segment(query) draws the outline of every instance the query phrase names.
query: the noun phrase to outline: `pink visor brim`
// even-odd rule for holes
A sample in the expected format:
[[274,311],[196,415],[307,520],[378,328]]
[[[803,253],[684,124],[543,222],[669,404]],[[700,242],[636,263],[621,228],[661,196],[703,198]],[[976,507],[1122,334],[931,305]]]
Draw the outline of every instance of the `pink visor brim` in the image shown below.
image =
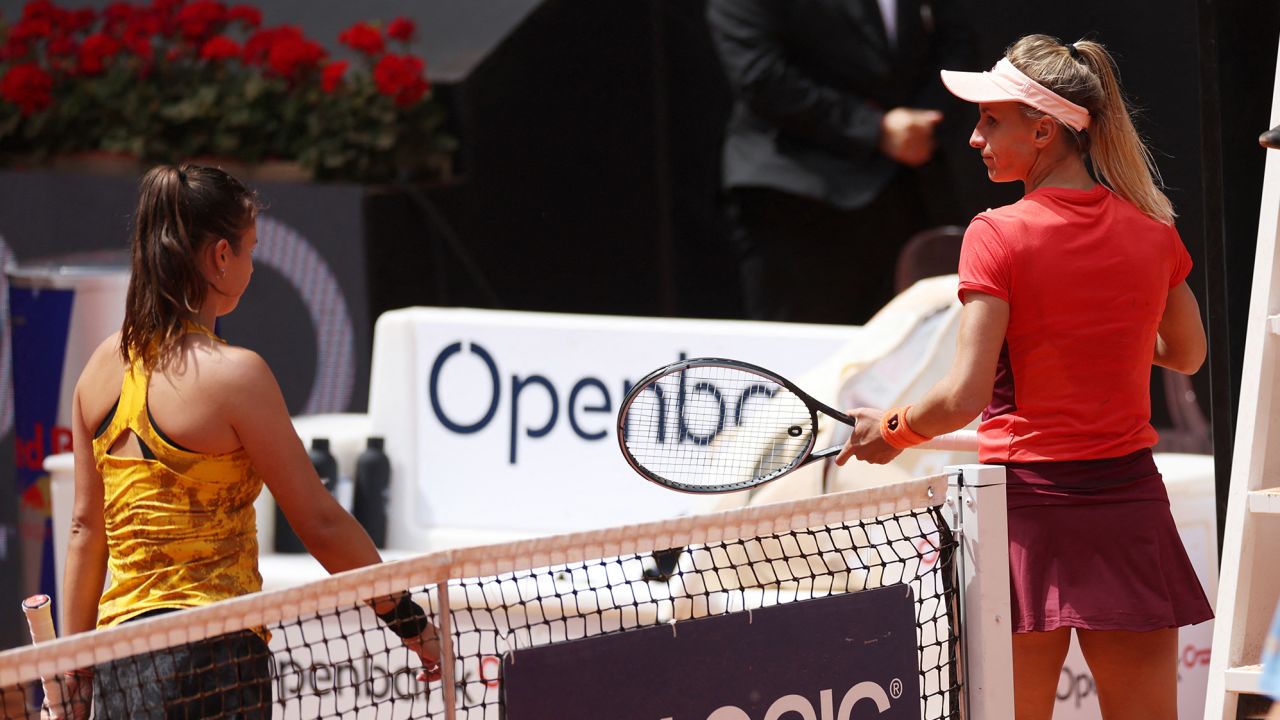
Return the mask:
[[1010,101],[1023,102],[1023,98],[1003,89],[990,80],[987,73],[941,70],[941,78],[944,86],[955,96],[965,101],[975,103],[1006,102]]
[[999,61],[991,71],[979,73],[941,70],[941,78],[946,88],[960,99],[975,103],[1020,102],[1047,113],[1077,131],[1087,129],[1090,123],[1090,117],[1087,109],[1065,99],[1024,74],[1006,58]]

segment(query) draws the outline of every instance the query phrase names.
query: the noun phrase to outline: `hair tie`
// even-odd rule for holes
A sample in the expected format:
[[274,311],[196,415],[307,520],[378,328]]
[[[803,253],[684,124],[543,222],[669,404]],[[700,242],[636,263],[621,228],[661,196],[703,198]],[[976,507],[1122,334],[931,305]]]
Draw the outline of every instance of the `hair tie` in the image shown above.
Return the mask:
[[1082,57],[1078,49],[1074,43],[1067,43],[1063,42],[1062,44],[1068,51],[1071,57],[1076,61],[1081,61]]
[[178,178],[181,184],[186,184],[188,179],[187,175],[184,170],[179,168],[177,171]]

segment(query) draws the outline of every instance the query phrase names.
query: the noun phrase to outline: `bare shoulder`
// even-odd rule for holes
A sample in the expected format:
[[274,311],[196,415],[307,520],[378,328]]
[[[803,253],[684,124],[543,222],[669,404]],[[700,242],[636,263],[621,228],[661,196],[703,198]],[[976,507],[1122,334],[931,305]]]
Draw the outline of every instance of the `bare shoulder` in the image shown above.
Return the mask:
[[119,391],[119,383],[123,378],[125,364],[119,349],[120,335],[117,331],[102,342],[92,353],[77,383],[77,389],[101,386],[111,380],[115,381],[114,391]]
[[201,353],[205,358],[204,364],[207,369],[207,379],[217,386],[235,395],[260,392],[266,387],[276,387],[275,378],[265,360],[256,352],[247,348],[217,343],[207,348],[206,352]]
[[119,348],[120,336],[118,331],[106,339],[93,351],[77,382],[75,391],[77,402],[85,419],[95,424],[101,420],[118,398],[124,377],[126,367]]

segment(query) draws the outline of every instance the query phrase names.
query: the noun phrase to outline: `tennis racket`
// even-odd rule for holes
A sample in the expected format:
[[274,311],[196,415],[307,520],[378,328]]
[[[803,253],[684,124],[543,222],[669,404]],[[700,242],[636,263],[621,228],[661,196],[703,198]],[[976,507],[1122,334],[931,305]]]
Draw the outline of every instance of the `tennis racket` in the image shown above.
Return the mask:
[[[51,610],[51,599],[46,595],[41,594],[29,597],[22,602],[22,608],[27,620],[33,644],[39,644],[56,639]],[[56,717],[61,717],[60,711],[63,706],[61,687],[55,678],[53,682],[42,680],[46,703]]]
[[[855,425],[852,418],[810,396],[788,380],[764,368],[732,359],[698,358],[676,362],[652,372],[628,391],[619,410],[617,433],[623,456],[640,475],[666,488],[693,493],[725,493],[754,487],[778,478],[809,463],[839,453],[842,444],[815,451],[819,412],[846,424]],[[976,451],[976,431],[960,431],[937,437],[917,447],[927,449]]]

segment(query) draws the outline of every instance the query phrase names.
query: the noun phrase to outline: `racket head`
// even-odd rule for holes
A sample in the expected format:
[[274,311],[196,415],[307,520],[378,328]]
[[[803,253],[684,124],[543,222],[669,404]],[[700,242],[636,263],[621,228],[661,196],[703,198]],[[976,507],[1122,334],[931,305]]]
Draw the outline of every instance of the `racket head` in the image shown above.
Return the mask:
[[656,370],[637,382],[625,395],[618,414],[617,436],[624,459],[643,477],[666,488],[696,494],[732,492],[751,488],[775,479],[801,466],[813,450],[818,426],[816,410],[807,395],[789,381],[759,366],[723,358],[696,358],[676,362]]

